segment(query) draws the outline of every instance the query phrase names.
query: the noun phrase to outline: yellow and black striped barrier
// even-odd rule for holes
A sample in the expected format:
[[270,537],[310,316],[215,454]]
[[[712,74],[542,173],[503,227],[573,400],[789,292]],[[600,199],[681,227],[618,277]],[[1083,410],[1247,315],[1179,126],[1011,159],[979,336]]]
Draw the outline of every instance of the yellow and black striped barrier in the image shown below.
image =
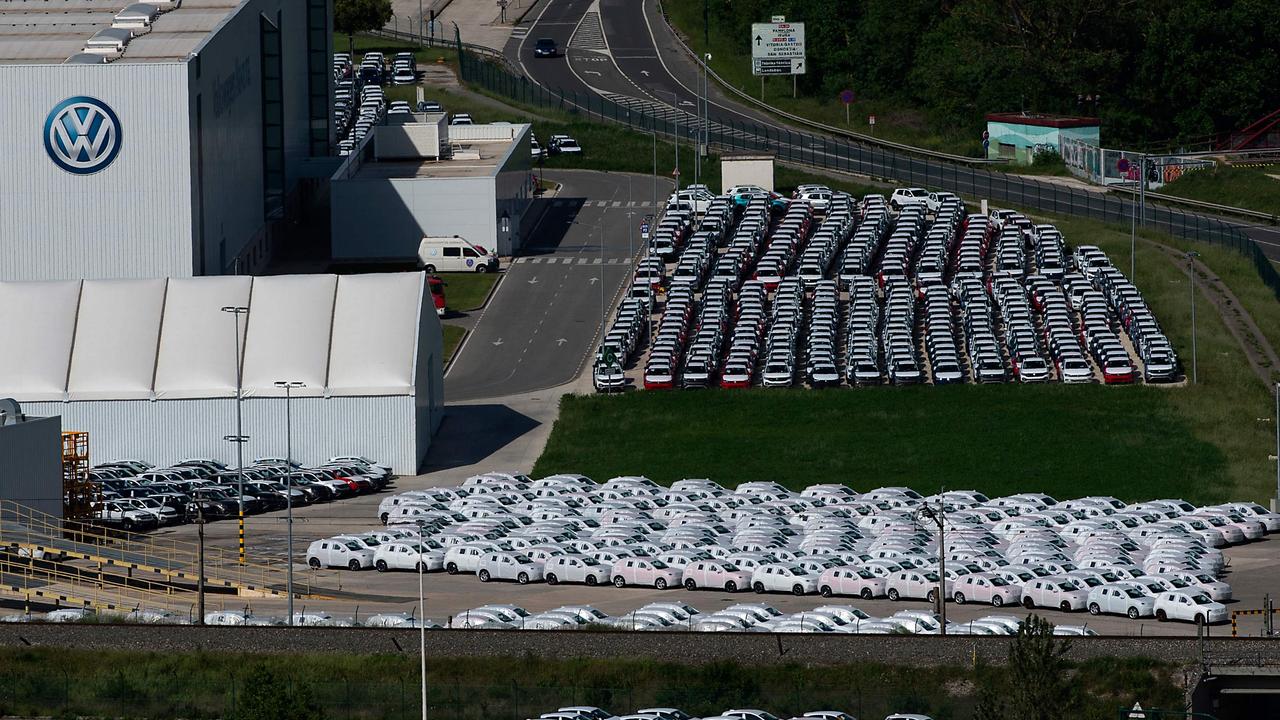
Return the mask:
[[1233,638],[1238,637],[1238,633],[1237,616],[1252,616],[1270,614],[1274,614],[1278,611],[1273,607],[1272,609],[1262,609],[1240,610],[1232,611],[1230,615],[1231,627],[1231,635]]
[[238,555],[240,564],[244,565],[246,561],[245,544],[245,534],[244,515],[243,508],[239,509],[238,530]]

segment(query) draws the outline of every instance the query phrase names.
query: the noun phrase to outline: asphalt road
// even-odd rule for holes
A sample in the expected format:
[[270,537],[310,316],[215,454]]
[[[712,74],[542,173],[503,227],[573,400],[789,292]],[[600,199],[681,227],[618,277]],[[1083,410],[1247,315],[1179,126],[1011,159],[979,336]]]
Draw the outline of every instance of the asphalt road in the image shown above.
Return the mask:
[[[560,385],[572,380],[587,366],[603,317],[611,321],[616,298],[624,280],[630,277],[634,257],[640,246],[638,226],[644,215],[651,211],[652,177],[587,171],[559,171],[546,177],[564,184],[521,255],[507,269],[501,283],[465,341],[445,377],[445,397],[451,402],[515,395]],[[659,179],[659,197],[664,200],[671,190],[671,180]],[[630,242],[627,227],[633,222]]]
[[[675,115],[666,105],[689,114],[680,121],[688,128],[699,115],[701,78],[698,64],[677,48],[660,15],[656,0],[600,0],[598,22],[587,0],[547,0],[542,10],[526,19],[527,34],[511,39],[504,52],[529,76],[545,86],[569,92],[601,94],[615,99],[635,98],[662,117]],[[725,96],[713,86],[709,88],[708,122],[723,129],[731,123],[768,126],[766,141],[772,147],[789,149],[810,162],[835,168],[848,168],[849,161],[822,149],[820,133],[793,133],[790,139],[780,139],[773,134],[784,127],[765,114]],[[883,177],[895,177],[909,163],[909,155],[877,147],[875,154],[862,157],[863,171]],[[1270,260],[1280,263],[1280,228],[1254,225],[1229,218],[1217,218],[1237,226],[1256,242]],[[535,59],[532,54],[533,38],[552,37],[565,51],[565,59]],[[1033,185],[1011,175],[1009,185],[1024,184],[1027,198],[1037,195]],[[737,130],[728,130],[729,134],[743,134]],[[860,143],[841,138],[854,146]]]

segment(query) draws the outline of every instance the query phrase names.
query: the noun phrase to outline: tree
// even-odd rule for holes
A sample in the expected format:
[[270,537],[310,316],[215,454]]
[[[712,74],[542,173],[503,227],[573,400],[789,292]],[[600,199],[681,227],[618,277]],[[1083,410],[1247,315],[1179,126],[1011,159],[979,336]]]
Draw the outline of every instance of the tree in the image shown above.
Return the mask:
[[282,679],[272,668],[264,664],[252,669],[247,676],[252,679],[245,683],[245,693],[234,714],[235,720],[317,720],[323,716],[322,710],[316,702],[309,686]]
[[380,29],[391,20],[393,11],[391,0],[334,0],[334,27],[337,32],[347,35],[350,43],[354,47],[354,37],[356,33]]
[[1071,717],[1077,700],[1075,687],[1067,676],[1068,663],[1065,657],[1070,649],[1070,641],[1057,639],[1053,634],[1054,625],[1033,613],[1022,625],[1010,648],[1008,659],[1011,716],[1024,720],[1058,720]]

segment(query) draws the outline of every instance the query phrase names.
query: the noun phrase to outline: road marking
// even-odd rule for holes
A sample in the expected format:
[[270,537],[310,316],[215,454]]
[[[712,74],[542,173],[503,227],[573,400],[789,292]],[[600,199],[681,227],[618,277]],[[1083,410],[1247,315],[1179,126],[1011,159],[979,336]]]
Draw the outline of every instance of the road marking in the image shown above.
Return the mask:
[[568,341],[567,339],[562,337],[557,339],[557,347],[562,346]]
[[536,275],[527,282],[532,285],[537,284],[537,277]]
[[614,201],[611,206],[612,207],[617,208],[622,206],[622,201]]
[[603,259],[601,258],[593,258],[591,262],[591,264],[599,265],[603,263]]
[[596,276],[593,276],[589,278],[589,284],[593,286],[600,278]]
[[495,347],[500,346],[504,344],[502,338],[500,338],[497,340],[492,342],[492,343]]

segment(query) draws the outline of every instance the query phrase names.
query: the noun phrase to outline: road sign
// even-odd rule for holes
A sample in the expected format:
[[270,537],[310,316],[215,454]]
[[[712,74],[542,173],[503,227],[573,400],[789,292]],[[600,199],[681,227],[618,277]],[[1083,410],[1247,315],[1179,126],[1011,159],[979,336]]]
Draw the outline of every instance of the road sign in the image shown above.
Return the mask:
[[786,23],[785,16],[781,15],[772,15],[771,18],[771,22],[776,23]]
[[805,58],[805,46],[804,23],[780,23],[753,23],[752,28],[752,58]]
[[1134,705],[1127,715],[1130,720],[1144,720],[1147,716],[1139,702],[1135,701]]
[[762,58],[752,58],[752,65],[753,75],[761,76],[768,75],[792,75],[805,74],[805,58],[776,59]]
[[617,356],[611,347],[606,346],[604,350],[602,361],[604,366],[608,367],[619,366],[618,358]]
[[989,131],[985,130],[984,130],[982,134],[982,139],[985,141],[989,140],[990,135]]
[[876,123],[876,116],[874,115],[870,115],[868,119],[868,121],[869,125],[874,126]]
[[839,97],[840,101],[844,104],[847,105],[851,104],[854,100],[854,95],[853,91],[849,89],[845,89],[840,92]]
[[672,176],[678,178],[680,174],[680,172],[678,168],[674,169],[673,168]]
[[1130,167],[1130,161],[1125,157],[1121,157],[1117,162],[1117,170],[1122,173],[1124,173],[1128,171]]

